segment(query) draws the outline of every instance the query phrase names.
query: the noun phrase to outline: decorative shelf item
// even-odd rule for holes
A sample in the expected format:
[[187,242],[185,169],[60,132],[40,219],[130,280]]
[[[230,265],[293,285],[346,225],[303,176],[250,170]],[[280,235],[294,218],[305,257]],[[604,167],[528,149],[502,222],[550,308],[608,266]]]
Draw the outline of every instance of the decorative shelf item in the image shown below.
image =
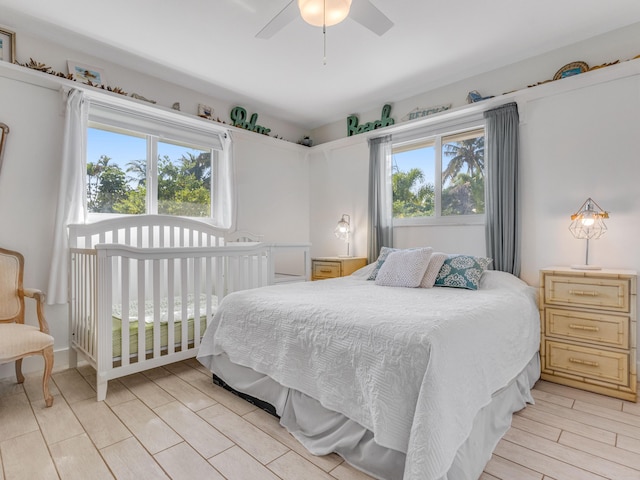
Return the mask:
[[582,73],[583,73],[589,70],[588,64],[582,61],[577,61],[568,64],[559,69],[554,76],[552,80],[557,80]]

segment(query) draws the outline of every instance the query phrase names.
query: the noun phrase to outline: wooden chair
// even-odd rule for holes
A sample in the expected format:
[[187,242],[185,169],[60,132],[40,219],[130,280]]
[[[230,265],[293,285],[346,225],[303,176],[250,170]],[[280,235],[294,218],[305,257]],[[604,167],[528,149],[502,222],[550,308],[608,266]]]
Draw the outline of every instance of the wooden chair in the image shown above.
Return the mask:
[[[24,258],[20,253],[0,248],[0,364],[15,361],[16,378],[18,383],[24,383],[24,377],[21,370],[23,358],[34,355],[42,355],[44,359],[43,392],[46,406],[50,407],[53,402],[53,397],[49,391],[49,383],[54,361],[53,349],[54,339],[49,333],[48,325],[44,315],[44,295],[41,291],[34,289],[25,289],[23,286]],[[37,316],[40,328],[30,325],[25,325],[25,296],[36,301]]]

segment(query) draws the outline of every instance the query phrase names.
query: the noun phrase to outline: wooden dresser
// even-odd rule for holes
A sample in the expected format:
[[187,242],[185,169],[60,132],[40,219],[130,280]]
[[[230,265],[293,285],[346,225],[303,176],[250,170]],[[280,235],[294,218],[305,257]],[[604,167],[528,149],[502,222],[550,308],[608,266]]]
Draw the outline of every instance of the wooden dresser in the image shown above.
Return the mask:
[[321,257],[312,259],[312,280],[318,280],[341,277],[349,275],[367,264],[367,259],[364,257]]
[[635,402],[637,398],[636,348],[637,294],[637,275],[635,271],[625,270],[578,270],[565,267],[548,267],[540,271],[541,357],[542,379]]

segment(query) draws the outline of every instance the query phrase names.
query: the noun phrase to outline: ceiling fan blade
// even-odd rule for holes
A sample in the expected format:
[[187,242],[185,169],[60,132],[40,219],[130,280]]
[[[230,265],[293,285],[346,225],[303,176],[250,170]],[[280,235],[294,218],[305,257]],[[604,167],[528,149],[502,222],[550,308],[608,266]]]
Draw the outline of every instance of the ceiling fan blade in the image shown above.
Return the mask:
[[349,17],[380,36],[387,32],[394,24],[392,21],[368,0],[354,0],[351,6]]
[[299,18],[299,12],[295,0],[291,0],[288,4],[257,33],[255,38],[268,39],[270,38],[296,18]]

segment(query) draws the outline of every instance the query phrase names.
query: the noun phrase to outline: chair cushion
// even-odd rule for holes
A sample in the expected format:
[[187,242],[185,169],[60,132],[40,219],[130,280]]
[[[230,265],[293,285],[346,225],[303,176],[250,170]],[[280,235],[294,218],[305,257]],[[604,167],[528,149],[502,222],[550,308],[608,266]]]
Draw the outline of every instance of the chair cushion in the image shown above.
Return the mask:
[[54,339],[52,336],[42,332],[35,326],[12,323],[0,324],[0,363],[10,362],[28,355],[37,354],[54,344]]

